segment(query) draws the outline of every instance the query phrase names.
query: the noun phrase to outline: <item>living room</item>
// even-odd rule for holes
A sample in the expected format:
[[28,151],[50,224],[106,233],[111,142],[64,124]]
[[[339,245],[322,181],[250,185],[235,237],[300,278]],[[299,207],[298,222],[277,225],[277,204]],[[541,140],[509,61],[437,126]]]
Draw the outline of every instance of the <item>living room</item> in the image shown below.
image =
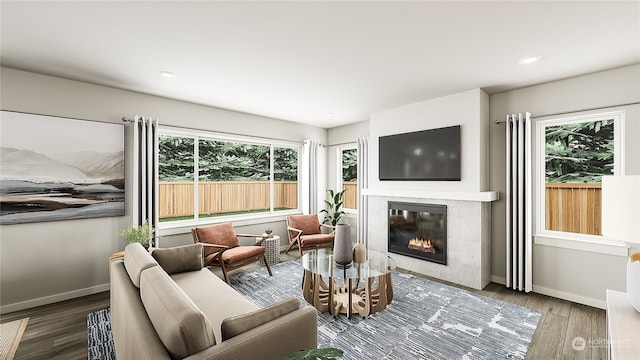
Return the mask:
[[[351,123],[324,127],[253,114],[250,109],[239,111],[145,93],[144,89],[128,90],[123,87],[101,85],[97,82],[73,80],[73,76],[54,75],[27,70],[29,63],[10,58],[4,50],[0,77],[2,110],[122,124],[121,118],[142,114],[158,118],[161,126],[300,143],[310,140],[324,144],[318,186],[319,210],[327,188],[337,188],[337,153],[346,145],[355,144],[358,138],[368,138],[369,152],[368,170],[370,199],[369,216],[378,215],[376,201],[386,197],[405,197],[406,192],[412,192],[411,199],[432,197],[435,192],[456,196],[463,192],[474,198],[488,196],[490,200],[479,201],[491,214],[483,220],[488,226],[488,250],[484,264],[490,282],[503,285],[507,282],[505,146],[505,124],[495,124],[508,114],[529,112],[536,116],[561,113],[572,116],[624,110],[625,175],[640,175],[640,104],[640,71],[638,41],[627,45],[635,55],[616,66],[597,68],[577,74],[566,69],[554,78],[544,78],[537,82],[503,91],[488,90],[482,85],[435,94],[417,94],[404,97],[401,102],[382,104]],[[115,235],[132,222],[135,202],[128,196],[125,203],[126,216],[10,225],[1,225],[0,312],[4,314],[109,291],[109,256],[124,249],[124,242]],[[627,249],[619,244],[587,243],[533,236],[533,293],[601,309],[606,307],[606,289],[626,291]],[[462,143],[463,155],[462,180],[458,182],[380,181],[378,177],[378,138],[387,135],[444,127],[462,124]],[[281,237],[281,248],[287,248],[285,215],[276,215],[233,221],[239,233],[261,233],[268,227]],[[160,247],[180,246],[193,243],[189,227],[161,227]],[[386,235],[386,219],[370,218],[366,234],[368,245],[379,251],[387,250],[379,242],[379,236]],[[400,258],[403,262],[398,267],[432,276],[436,266],[411,268],[411,260]],[[133,150],[132,128],[125,124],[125,155]],[[133,166],[128,156],[125,170],[127,188],[131,189]],[[5,19],[11,9],[3,3],[3,41],[14,36],[5,31]],[[348,213],[345,218],[357,234],[357,213]],[[546,56],[538,66],[552,61]],[[633,18],[638,29],[637,10]]]

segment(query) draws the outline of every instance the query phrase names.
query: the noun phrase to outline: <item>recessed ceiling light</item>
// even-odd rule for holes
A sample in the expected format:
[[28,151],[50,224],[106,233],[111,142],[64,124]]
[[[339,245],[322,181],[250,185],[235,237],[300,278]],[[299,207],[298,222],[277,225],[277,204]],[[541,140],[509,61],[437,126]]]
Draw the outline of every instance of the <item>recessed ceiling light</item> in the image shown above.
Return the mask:
[[326,112],[325,115],[328,116],[333,116],[336,115],[332,112]]
[[532,64],[538,62],[542,59],[542,56],[538,55],[534,56],[530,56],[524,57],[518,60],[518,64],[526,65],[527,64]]
[[171,72],[167,71],[161,71],[159,75],[165,78],[169,78],[172,79],[177,77],[177,75]]

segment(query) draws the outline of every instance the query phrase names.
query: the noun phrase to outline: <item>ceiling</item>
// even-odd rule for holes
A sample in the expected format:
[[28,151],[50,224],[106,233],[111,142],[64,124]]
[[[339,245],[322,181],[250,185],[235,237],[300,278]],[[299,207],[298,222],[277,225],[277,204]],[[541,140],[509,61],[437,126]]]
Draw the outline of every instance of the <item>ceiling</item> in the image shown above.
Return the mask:
[[[365,120],[374,112],[475,88],[482,88],[490,94],[535,84],[584,74],[640,62],[640,1],[487,2],[381,1],[270,2],[172,1],[68,1],[3,1],[1,5],[1,60],[2,66],[146,93],[328,128]],[[544,56],[537,64],[519,65],[518,59],[531,55]],[[161,70],[178,75],[172,79],[160,77]]]

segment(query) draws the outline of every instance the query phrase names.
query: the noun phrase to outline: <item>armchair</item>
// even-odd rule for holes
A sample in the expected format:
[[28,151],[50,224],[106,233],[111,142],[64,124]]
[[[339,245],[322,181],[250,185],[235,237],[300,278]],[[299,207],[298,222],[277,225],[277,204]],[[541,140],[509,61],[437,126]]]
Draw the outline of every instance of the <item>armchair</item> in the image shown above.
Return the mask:
[[[260,246],[267,236],[246,234],[236,234],[231,222],[212,225],[192,228],[192,235],[195,243],[201,243],[203,246],[203,259],[204,265],[217,265],[221,267],[226,282],[229,283],[229,279],[228,272],[241,267],[260,260],[264,260],[270,276],[273,276],[268,260],[265,255],[265,248]],[[261,237],[263,238],[254,245],[244,246],[239,245],[238,237],[250,237],[254,238]]]
[[323,248],[332,248],[334,240],[334,231],[328,234],[322,233],[322,227],[329,228],[335,230],[335,227],[330,225],[320,224],[318,218],[318,214],[311,214],[307,215],[293,215],[286,218],[289,241],[289,246],[285,253],[287,253],[296,243],[301,257],[304,250],[309,250]]

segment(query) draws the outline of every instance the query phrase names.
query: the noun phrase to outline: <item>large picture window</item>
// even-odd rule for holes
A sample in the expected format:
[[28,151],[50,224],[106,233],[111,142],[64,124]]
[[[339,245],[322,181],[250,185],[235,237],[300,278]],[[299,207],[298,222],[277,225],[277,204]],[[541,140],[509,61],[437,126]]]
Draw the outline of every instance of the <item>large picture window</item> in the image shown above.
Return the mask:
[[538,201],[538,233],[559,233],[572,238],[584,239],[602,236],[601,221],[601,180],[603,175],[623,174],[621,129],[623,125],[623,112],[608,113],[539,121],[537,125],[538,171],[537,187]]
[[266,142],[261,139],[220,137],[198,133],[194,134],[176,133],[166,130],[159,137],[159,219],[164,223],[177,221],[200,222],[212,221],[212,218],[262,215],[298,210],[298,193],[299,145]]

